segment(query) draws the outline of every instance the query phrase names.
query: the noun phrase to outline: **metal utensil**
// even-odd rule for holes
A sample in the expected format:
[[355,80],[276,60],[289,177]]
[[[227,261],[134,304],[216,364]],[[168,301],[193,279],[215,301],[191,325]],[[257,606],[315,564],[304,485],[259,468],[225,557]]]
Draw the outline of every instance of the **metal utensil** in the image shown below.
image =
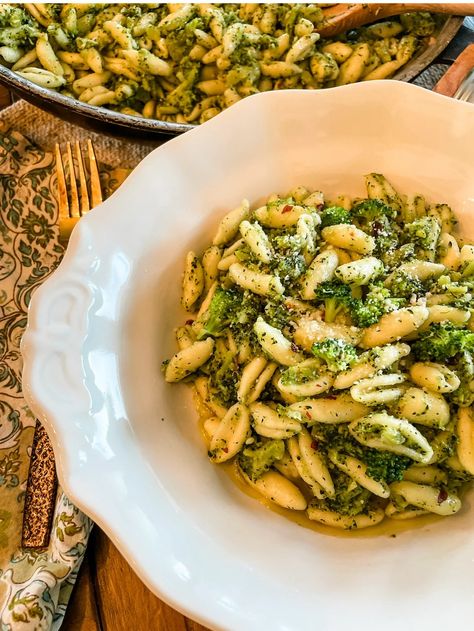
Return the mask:
[[[91,209],[102,202],[102,192],[96,158],[91,140],[87,140],[87,153],[89,165],[90,191],[89,195],[83,157],[79,141],[75,143],[75,154],[77,166],[77,177],[79,181],[79,188],[77,182],[71,144],[67,142],[66,149],[66,158],[62,158],[59,145],[55,146],[56,167],[58,184],[59,223],[60,241],[67,241],[73,228],[79,219]],[[66,173],[68,174],[69,184],[69,196],[66,180]]]
[[474,103],[474,67],[466,77],[463,81],[454,95],[454,98],[463,101]]
[[[49,542],[56,498],[57,480],[53,450],[46,432],[37,420],[33,441],[24,508],[22,534],[22,548],[46,548]],[[88,172],[85,168],[83,155],[79,142],[75,142],[75,151],[76,165],[74,164],[73,153],[70,143],[66,145],[65,158],[62,157],[59,145],[55,146],[56,167],[58,190],[59,220],[60,240],[66,243],[74,226],[81,217],[102,202],[102,192],[96,158],[92,143],[89,138],[87,145]]]

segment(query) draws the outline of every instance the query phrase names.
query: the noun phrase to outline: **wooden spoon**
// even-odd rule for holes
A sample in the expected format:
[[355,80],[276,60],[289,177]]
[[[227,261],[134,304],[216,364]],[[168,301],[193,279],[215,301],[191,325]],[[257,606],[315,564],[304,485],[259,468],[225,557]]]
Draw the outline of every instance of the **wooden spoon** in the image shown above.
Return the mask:
[[338,4],[323,10],[325,20],[317,31],[324,37],[331,37],[374,21],[412,11],[424,11],[435,13],[466,16],[474,14],[474,3],[416,4],[391,4]]

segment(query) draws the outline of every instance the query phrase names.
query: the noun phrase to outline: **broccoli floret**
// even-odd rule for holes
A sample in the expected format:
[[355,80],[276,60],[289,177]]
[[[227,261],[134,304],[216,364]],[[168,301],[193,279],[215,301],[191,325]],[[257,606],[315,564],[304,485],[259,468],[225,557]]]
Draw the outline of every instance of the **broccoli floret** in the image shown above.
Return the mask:
[[293,252],[282,256],[276,256],[274,260],[275,264],[272,268],[277,276],[279,277],[284,284],[290,283],[301,276],[307,267],[304,257],[300,252]]
[[333,499],[329,498],[325,500],[325,504],[329,509],[344,515],[354,516],[360,514],[366,509],[371,493],[356,483],[348,476],[335,467],[330,473],[334,483],[336,493]]
[[37,22],[23,8],[4,4],[0,8],[0,44],[15,47],[32,46],[40,34]]
[[402,480],[404,472],[412,463],[410,459],[387,451],[383,451],[369,448],[365,448],[362,458],[367,467],[366,474],[378,481],[384,481],[389,484],[393,482]]
[[445,469],[448,475],[448,480],[446,486],[446,490],[449,492],[457,492],[465,486],[467,482],[471,482],[474,477],[466,471],[461,471],[450,468],[446,462],[441,465],[443,469]]
[[382,304],[384,313],[388,313],[395,310],[399,309],[403,302],[403,301],[393,296],[390,291],[386,288],[382,282],[375,282],[368,286],[369,290],[364,299],[367,304]]
[[319,451],[326,452],[328,448],[333,448],[339,451],[345,451],[351,455],[353,455],[351,451],[347,451],[346,444],[353,445],[356,447],[359,445],[351,436],[345,424],[337,424],[315,423],[311,429],[311,433],[317,444]]
[[351,215],[348,211],[341,207],[337,206],[333,206],[323,209],[320,214],[321,222],[321,229],[330,226],[340,224],[351,224]]
[[398,246],[398,228],[395,222],[397,214],[396,209],[386,204],[382,200],[374,199],[366,199],[354,205],[351,214],[356,224],[362,229],[373,236],[376,242],[376,248],[375,253],[379,255],[385,252],[391,251]]
[[198,99],[195,88],[195,84],[199,79],[199,72],[200,74],[199,64],[190,62],[185,64],[183,72],[184,76],[183,81],[171,92],[166,96],[166,104],[172,106],[176,107],[181,110],[186,114],[190,113]]
[[282,330],[293,328],[294,312],[291,308],[289,308],[284,300],[271,300],[267,298],[264,302],[265,321],[271,325]]
[[[241,336],[249,341],[253,325],[263,307],[260,298],[251,292],[247,291],[242,292],[236,289],[225,289],[218,286],[209,306],[200,319],[202,327],[198,334],[197,339],[201,340],[209,336],[218,337],[222,335],[227,326],[231,329],[238,341]],[[269,303],[268,309],[274,306],[272,313],[276,314],[277,304]]]
[[315,25],[325,21],[325,15],[322,6],[318,6],[317,4],[300,4],[295,6],[300,7],[301,16],[306,19],[310,21]]
[[293,230],[272,230],[268,236],[273,247],[277,254],[281,254],[282,256],[286,256],[301,252],[303,245],[301,237]]
[[21,27],[9,28],[0,29],[0,44],[11,46],[15,48],[20,47],[29,47],[33,46],[40,33],[35,27],[24,23]]
[[422,282],[417,278],[402,270],[397,270],[391,275],[389,287],[392,294],[397,297],[409,299],[414,295],[418,297],[425,294],[425,289]]
[[363,328],[368,327],[377,322],[384,313],[382,306],[379,304],[366,304],[361,300],[353,301],[351,312],[351,316],[356,326]]
[[267,440],[269,441],[256,443],[243,449],[239,456],[239,464],[241,468],[252,481],[255,481],[268,471],[275,461],[279,460],[283,457],[285,449],[285,445],[283,440]]
[[417,36],[424,37],[431,35],[436,31],[436,23],[431,14],[427,12],[408,12],[400,15],[400,21],[407,32]]
[[367,474],[374,479],[378,481],[384,481],[388,483],[401,480],[404,472],[412,463],[409,458],[392,453],[366,447],[362,445],[353,439],[345,425],[340,425],[332,426],[328,424],[316,424],[312,429],[312,435],[318,443],[319,450],[324,452],[328,449],[335,449],[338,453],[347,455],[359,459],[367,465]]
[[303,17],[315,25],[325,20],[325,17],[321,7],[315,4],[306,4],[308,5],[297,3],[299,4],[275,4],[276,10],[278,11],[279,21],[283,26],[285,31],[289,33],[290,37],[293,38],[295,27]]
[[[230,323],[228,324],[238,348],[243,344],[250,344],[251,349],[257,354],[261,354],[261,348],[253,328],[255,322],[264,309],[265,301],[260,297],[250,291],[236,292],[239,297],[239,303],[236,308],[232,313]],[[272,310],[272,314],[275,318],[278,314]],[[282,309],[280,309],[278,315],[282,316]]]
[[14,27],[20,27],[23,23],[31,21],[31,18],[27,12],[23,8],[10,5],[6,4],[0,5],[0,28],[2,29],[9,26]]
[[315,291],[315,302],[324,302],[325,306],[324,318],[327,323],[333,322],[338,313],[345,308],[351,308],[352,302],[352,294],[349,286],[339,281],[327,281],[318,285]]
[[411,260],[415,257],[415,247],[413,243],[405,244],[394,250],[388,250],[381,253],[381,257],[384,265],[390,268],[394,268],[398,267],[402,263]]
[[370,492],[355,483],[351,484],[350,483],[344,488],[339,487],[336,493],[336,498],[332,499],[327,499],[325,503],[328,509],[343,515],[354,516],[361,514],[366,509],[368,501],[370,498]]
[[404,232],[406,240],[415,245],[415,252],[418,257],[427,260],[434,260],[437,246],[441,231],[441,227],[440,222],[434,217],[426,216],[405,225]]
[[215,352],[208,364],[209,380],[210,389],[219,401],[225,405],[230,406],[237,402],[237,390],[241,375],[235,359],[235,354],[231,351],[221,353]]
[[368,292],[363,300],[353,300],[351,304],[351,316],[356,326],[361,327],[368,327],[375,323],[386,313],[399,309],[405,301],[402,299],[392,297],[391,292],[380,283],[370,284]]
[[451,402],[462,407],[470,407],[474,402],[474,363],[472,355],[467,352],[463,352],[460,357],[455,367],[456,373],[460,379],[461,382],[459,387],[449,395],[448,395]]
[[253,326],[256,320],[261,313],[262,309],[262,299],[249,291],[245,291],[242,293],[238,292],[240,302],[233,315],[229,327],[233,333],[243,331],[248,339],[251,331],[253,331]]
[[[166,38],[168,51],[171,58],[176,61],[180,61],[188,54],[195,42],[195,29],[204,29],[204,24],[201,18],[196,17],[184,23],[178,28],[173,27],[173,29],[168,33]],[[159,28],[168,30],[168,27],[163,25]]]
[[366,327],[376,323],[385,314],[400,308],[405,303],[404,299],[393,297],[388,289],[380,283],[370,284],[365,298],[354,298],[350,287],[339,281],[326,281],[317,286],[315,302],[324,302],[324,321],[333,322],[336,316],[344,309],[348,310],[356,326]]
[[448,302],[445,303],[461,308],[467,308],[471,307],[472,293],[472,281],[469,279],[462,279],[462,281],[455,281],[448,275],[442,275],[430,286],[430,291],[435,294],[441,293],[448,297]]
[[311,349],[314,356],[325,361],[329,370],[334,372],[338,372],[348,369],[357,359],[357,353],[355,347],[347,343],[340,339],[327,339],[322,342],[318,342],[314,343]]
[[454,357],[462,352],[474,353],[474,333],[468,330],[457,328],[450,322],[442,322],[440,323],[432,323],[429,327],[427,331],[420,333],[419,339],[414,342],[411,347],[414,357],[422,361],[439,361],[443,362]]
[[[308,360],[296,366],[289,367],[282,372],[280,378],[280,383],[284,385],[302,384],[314,381],[320,374],[320,363],[316,360]],[[296,414],[296,420],[301,420],[301,413],[286,409],[283,407],[282,411],[283,415],[290,416]]]
[[218,287],[215,292],[210,304],[203,316],[202,328],[198,335],[198,341],[209,336],[217,337],[221,335],[226,327],[230,324],[240,304],[241,298],[238,292],[231,290],[226,290]]
[[312,427],[312,435],[318,443],[318,447],[320,451],[325,452],[329,449],[334,449],[340,454],[344,454],[359,459],[367,465],[367,474],[374,479],[378,481],[384,481],[388,483],[401,480],[404,472],[412,463],[409,458],[392,453],[366,447],[357,442],[350,434],[346,425],[339,425],[333,426],[321,423]]
[[381,200],[375,199],[366,199],[354,205],[351,212],[351,217],[352,215],[363,228],[369,226],[374,222],[386,218],[390,220],[395,220],[397,213],[396,209],[389,206]]

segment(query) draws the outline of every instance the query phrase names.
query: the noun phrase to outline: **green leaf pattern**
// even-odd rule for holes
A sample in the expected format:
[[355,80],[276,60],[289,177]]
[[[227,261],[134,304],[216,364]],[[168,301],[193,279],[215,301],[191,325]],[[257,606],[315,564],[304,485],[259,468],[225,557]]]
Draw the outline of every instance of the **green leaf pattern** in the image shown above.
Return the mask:
[[[54,270],[61,260],[63,249],[58,242],[58,211],[54,193],[56,186],[53,155],[32,144],[18,132],[0,128],[0,631],[35,631],[59,628],[85,551],[92,522],[70,502],[59,488],[50,545],[46,551],[30,551],[20,548],[22,514],[35,420],[23,398],[21,384],[22,361],[20,351],[20,340],[26,325],[28,305],[35,290]],[[104,191],[108,193],[122,182],[127,172],[106,170],[102,174]]]

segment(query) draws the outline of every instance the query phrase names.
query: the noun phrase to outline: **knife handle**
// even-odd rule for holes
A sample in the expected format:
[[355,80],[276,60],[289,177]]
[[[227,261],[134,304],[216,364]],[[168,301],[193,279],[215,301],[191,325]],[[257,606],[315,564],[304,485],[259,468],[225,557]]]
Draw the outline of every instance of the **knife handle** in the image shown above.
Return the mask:
[[37,420],[34,434],[23,516],[22,547],[37,549],[46,548],[49,543],[57,493],[57,477],[53,450],[47,434],[42,425]]

